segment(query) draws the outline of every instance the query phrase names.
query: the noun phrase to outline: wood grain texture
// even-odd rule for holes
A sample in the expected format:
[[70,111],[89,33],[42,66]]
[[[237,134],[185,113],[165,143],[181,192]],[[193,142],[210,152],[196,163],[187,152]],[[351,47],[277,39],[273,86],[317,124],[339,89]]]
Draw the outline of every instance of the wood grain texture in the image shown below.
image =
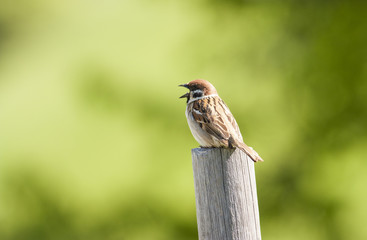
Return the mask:
[[192,150],[192,156],[194,175],[197,217],[199,237],[200,240],[261,240],[259,215],[254,166],[254,162],[244,153],[238,149],[210,148],[197,148]]

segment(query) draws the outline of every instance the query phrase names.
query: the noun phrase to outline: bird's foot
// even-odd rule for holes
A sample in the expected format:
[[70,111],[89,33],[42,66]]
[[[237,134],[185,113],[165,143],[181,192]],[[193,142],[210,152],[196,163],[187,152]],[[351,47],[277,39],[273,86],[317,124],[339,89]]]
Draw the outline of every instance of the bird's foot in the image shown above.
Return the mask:
[[200,148],[209,149],[214,147],[201,146],[202,145],[199,146]]

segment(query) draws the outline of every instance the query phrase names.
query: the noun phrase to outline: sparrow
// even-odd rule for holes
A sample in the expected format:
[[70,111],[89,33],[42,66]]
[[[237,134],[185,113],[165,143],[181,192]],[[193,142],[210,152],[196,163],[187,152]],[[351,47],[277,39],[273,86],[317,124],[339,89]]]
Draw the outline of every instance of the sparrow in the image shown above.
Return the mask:
[[187,107],[185,112],[188,124],[192,134],[197,142],[200,144],[200,147],[207,148],[213,147],[218,148],[222,147],[227,148],[238,148],[244,152],[255,162],[264,160],[257,154],[255,150],[244,143],[238,124],[227,106],[219,96],[214,86],[208,81],[201,79],[197,79],[185,84],[178,85],[189,89],[189,92],[184,94],[179,98],[186,98]]

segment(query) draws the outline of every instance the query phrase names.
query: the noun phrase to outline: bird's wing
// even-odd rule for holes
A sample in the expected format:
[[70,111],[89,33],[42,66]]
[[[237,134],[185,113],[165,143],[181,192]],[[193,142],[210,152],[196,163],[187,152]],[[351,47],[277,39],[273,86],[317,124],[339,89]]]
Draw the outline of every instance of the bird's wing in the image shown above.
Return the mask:
[[[194,102],[193,105],[192,113],[195,120],[199,124],[202,129],[219,140],[228,145],[228,141],[236,127],[238,128],[237,124],[238,123],[234,122],[235,126],[233,126],[232,122],[229,122],[229,119],[234,119],[232,115],[229,111],[227,112],[224,108],[227,108],[223,101],[218,97],[208,98],[199,100]],[[228,117],[228,112],[231,114]]]
[[232,136],[236,141],[243,142],[243,140],[241,132],[237,123],[234,117],[230,111],[228,107],[222,99],[220,102],[223,109],[224,114],[226,117],[227,123],[232,127],[231,132],[230,130]]

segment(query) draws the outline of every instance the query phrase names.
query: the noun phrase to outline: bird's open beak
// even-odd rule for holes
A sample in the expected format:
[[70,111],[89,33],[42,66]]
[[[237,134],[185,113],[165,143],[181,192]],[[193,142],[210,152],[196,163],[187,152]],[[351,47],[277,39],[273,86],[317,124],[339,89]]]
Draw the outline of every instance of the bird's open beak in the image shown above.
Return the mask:
[[[179,98],[187,98],[188,99],[190,95],[188,94],[190,93],[186,93]],[[182,87],[184,87],[188,89],[189,89],[189,88],[188,84],[182,84],[177,86]]]
[[180,84],[182,85],[178,85],[178,86],[187,88],[188,90],[189,88],[188,84]]

